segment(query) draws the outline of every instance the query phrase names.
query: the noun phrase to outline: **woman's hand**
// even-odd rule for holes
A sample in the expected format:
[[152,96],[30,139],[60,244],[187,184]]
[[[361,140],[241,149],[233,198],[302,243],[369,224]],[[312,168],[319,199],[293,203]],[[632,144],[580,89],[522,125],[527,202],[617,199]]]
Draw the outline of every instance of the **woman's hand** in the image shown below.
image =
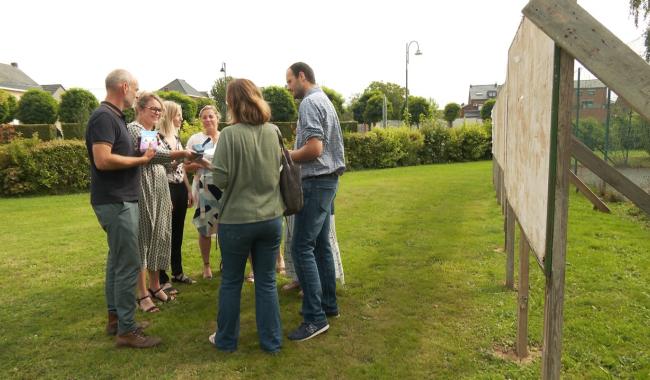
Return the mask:
[[190,188],[190,190],[188,192],[188,196],[187,207],[190,208],[194,206],[194,198]]

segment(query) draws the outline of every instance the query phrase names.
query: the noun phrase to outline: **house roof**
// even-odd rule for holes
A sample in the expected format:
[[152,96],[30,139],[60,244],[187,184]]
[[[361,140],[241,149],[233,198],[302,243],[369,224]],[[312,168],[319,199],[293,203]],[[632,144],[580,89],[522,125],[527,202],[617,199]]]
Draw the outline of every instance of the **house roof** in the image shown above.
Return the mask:
[[[601,81],[597,79],[591,79],[589,80],[580,80],[580,87],[581,89],[594,88],[606,88],[607,86]],[[574,88],[578,88],[578,81],[574,79]]]
[[40,88],[40,86],[16,66],[5,64],[0,63],[0,87],[13,89],[18,90],[28,90],[32,88]]
[[59,88],[65,91],[65,88],[60,84],[49,84],[47,85],[41,85],[41,88],[45,91],[51,93],[49,94],[54,94]]
[[469,101],[476,100],[485,100],[489,99],[488,94],[487,96],[488,91],[497,91],[498,87],[496,83],[495,84],[483,85],[470,85],[469,94]]
[[175,79],[158,90],[163,91],[176,91],[189,96],[194,97],[205,97],[204,94],[198,91],[182,79]]

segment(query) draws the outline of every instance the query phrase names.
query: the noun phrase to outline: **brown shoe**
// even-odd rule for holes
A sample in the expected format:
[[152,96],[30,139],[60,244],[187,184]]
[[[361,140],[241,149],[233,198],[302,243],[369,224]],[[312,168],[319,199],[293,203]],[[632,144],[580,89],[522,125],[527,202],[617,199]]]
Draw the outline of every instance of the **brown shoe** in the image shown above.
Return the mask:
[[159,345],[162,341],[160,338],[151,336],[145,336],[141,328],[136,328],[136,329],[128,333],[117,336],[115,342],[116,347],[148,348],[153,347]]
[[[108,317],[108,321],[106,327],[106,331],[107,335],[112,336],[117,335],[118,327],[118,319],[117,314],[113,312],[109,312]],[[141,321],[136,324],[136,327],[143,330],[150,326],[150,322],[146,321]]]

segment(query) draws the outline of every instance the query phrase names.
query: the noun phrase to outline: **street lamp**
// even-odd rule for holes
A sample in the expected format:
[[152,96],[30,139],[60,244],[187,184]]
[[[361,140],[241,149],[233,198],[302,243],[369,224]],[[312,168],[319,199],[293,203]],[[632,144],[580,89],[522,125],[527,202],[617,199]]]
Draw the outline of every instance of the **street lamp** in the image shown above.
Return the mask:
[[226,80],[226,63],[224,62],[222,62],[222,68],[221,66],[220,72],[222,72],[224,76],[224,84]]
[[413,40],[406,44],[406,92],[405,107],[404,111],[408,113],[408,98],[409,94],[408,87],[408,75],[409,53],[409,48],[411,44],[415,43],[417,48],[416,53],[415,51],[415,56],[422,55],[422,52],[420,51],[419,44],[417,41]]

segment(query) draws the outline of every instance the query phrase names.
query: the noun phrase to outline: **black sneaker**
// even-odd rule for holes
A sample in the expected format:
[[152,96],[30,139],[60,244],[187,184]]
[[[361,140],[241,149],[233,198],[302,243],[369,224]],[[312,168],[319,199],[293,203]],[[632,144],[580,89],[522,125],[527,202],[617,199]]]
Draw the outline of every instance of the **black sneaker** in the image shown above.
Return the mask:
[[[330,318],[338,318],[340,317],[340,313],[337,311],[333,312],[325,311],[325,315]],[[298,313],[302,316],[303,316],[303,313],[300,309]]]
[[327,321],[324,321],[318,324],[308,323],[303,323],[294,331],[288,335],[288,339],[295,341],[304,341],[314,337],[322,333],[327,331],[329,329],[329,325]]

